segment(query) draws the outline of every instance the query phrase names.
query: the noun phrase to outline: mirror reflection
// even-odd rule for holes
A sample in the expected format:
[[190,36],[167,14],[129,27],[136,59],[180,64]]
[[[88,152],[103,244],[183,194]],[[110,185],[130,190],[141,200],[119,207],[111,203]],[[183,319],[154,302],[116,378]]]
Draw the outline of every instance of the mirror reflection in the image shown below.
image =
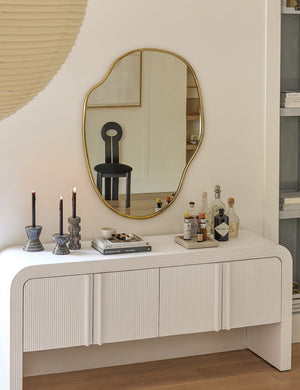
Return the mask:
[[85,151],[89,172],[94,186],[99,195],[111,209],[124,216],[135,218],[149,218],[167,208],[174,200],[181,186],[186,169],[200,146],[203,135],[203,114],[199,86],[191,67],[180,57],[171,53],[150,49],[144,49],[132,52],[120,58],[113,64],[105,78],[88,92],[85,102],[84,113],[84,131]]

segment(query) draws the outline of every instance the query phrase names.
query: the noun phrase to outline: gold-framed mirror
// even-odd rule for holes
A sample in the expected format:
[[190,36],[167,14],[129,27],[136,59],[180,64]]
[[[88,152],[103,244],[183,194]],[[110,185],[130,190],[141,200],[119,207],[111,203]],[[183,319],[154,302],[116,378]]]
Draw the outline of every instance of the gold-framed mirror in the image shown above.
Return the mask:
[[204,130],[203,105],[198,81],[192,68],[186,60],[178,55],[164,50],[145,48],[129,52],[116,59],[102,80],[90,89],[85,97],[83,113],[83,144],[89,175],[95,190],[102,201],[112,210],[122,216],[139,219],[150,218],[162,212],[173,203],[180,190],[187,169],[202,143]]

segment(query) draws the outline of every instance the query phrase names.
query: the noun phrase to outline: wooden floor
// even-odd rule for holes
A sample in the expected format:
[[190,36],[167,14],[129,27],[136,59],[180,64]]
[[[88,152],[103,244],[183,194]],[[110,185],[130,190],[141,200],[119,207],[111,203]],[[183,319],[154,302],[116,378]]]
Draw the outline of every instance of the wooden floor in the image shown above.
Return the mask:
[[249,390],[287,390],[298,389],[300,384],[300,343],[293,345],[292,371],[280,372],[248,350],[229,352],[153,362],[67,373],[24,378],[23,390],[146,390]]

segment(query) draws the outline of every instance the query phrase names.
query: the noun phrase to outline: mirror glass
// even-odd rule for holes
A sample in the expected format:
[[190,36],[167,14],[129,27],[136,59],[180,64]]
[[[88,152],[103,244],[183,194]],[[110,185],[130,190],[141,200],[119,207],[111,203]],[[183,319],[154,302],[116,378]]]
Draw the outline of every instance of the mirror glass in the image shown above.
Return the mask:
[[130,218],[149,218],[163,211],[173,203],[181,187],[184,176],[189,164],[199,148],[203,137],[203,112],[199,84],[191,67],[183,58],[172,53],[153,49],[141,49],[126,54],[115,61],[104,78],[88,91],[84,104],[83,127],[85,154],[89,172],[93,185],[99,196],[113,211]]

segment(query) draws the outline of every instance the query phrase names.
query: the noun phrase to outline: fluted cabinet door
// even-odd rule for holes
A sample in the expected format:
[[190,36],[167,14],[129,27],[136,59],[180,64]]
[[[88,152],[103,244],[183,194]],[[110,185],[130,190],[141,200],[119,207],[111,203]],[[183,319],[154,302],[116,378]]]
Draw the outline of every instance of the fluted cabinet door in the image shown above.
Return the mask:
[[94,276],[94,343],[99,344],[113,342],[151,338],[158,336],[158,307],[159,285],[159,269],[147,269],[145,270],[140,270],[99,274]]
[[32,279],[27,282],[24,287],[24,332],[23,351],[36,351],[85,345],[89,345],[92,341],[92,297],[93,275],[77,275],[79,276],[58,277],[48,278]]
[[179,334],[183,334],[219,330],[221,325],[221,308],[222,264],[204,264],[202,265],[195,265],[174,267],[161,269],[160,280],[160,336],[165,336]]
[[281,320],[281,261],[277,258],[267,258],[263,259],[238,261],[223,264],[223,321],[222,325],[223,329],[228,329],[240,327],[266,324],[280,322]]

